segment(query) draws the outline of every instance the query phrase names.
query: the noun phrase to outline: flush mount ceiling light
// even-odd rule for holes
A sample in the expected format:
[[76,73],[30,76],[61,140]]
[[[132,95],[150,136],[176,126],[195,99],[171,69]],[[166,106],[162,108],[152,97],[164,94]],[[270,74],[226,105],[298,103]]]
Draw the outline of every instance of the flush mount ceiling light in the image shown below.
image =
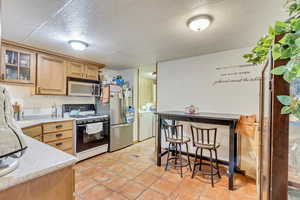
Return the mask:
[[85,50],[89,45],[86,43],[82,41],[78,40],[71,40],[68,42],[74,50],[81,51]]
[[208,28],[211,23],[212,19],[209,15],[198,15],[200,16],[196,16],[191,18],[187,21],[187,25],[191,30],[196,31],[196,32],[201,31],[207,28]]

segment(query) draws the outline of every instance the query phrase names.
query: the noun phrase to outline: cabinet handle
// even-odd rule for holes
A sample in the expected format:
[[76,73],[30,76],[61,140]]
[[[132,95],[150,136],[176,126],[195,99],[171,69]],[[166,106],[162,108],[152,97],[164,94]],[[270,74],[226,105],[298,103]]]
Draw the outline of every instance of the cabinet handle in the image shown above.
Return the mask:
[[37,89],[37,93],[40,94],[40,86],[38,86]]
[[60,137],[64,135],[62,133],[58,133],[57,135],[56,133],[56,137]]
[[54,145],[59,146],[63,145],[63,142],[61,142],[57,143]]
[[61,123],[60,125],[56,125],[56,128],[62,128],[63,126]]

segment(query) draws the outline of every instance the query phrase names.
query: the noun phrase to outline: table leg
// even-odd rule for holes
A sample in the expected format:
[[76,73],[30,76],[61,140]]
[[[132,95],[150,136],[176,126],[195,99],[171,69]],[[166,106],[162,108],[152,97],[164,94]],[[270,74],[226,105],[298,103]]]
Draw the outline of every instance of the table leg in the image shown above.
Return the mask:
[[158,115],[158,129],[156,138],[157,142],[156,141],[157,147],[157,166],[161,166],[161,129],[162,121],[160,115]]
[[[237,153],[238,145],[238,137],[236,133],[235,132],[235,131],[234,130],[234,171],[235,172],[237,171],[237,167],[238,161],[237,162],[238,157]],[[235,130],[236,124],[234,122],[234,129]]]
[[230,133],[229,140],[229,175],[228,173],[229,182],[228,184],[229,190],[234,190],[234,175],[236,166],[237,146],[237,138],[235,132],[235,123],[231,123],[230,126],[229,135]]

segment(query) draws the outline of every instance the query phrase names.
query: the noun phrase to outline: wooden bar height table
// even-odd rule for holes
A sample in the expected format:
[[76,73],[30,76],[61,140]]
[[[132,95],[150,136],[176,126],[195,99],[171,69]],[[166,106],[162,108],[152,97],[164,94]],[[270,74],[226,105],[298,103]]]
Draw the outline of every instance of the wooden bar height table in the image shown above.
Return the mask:
[[234,174],[236,170],[237,166],[237,136],[235,132],[235,127],[239,119],[240,115],[227,114],[211,113],[207,113],[187,114],[183,112],[179,111],[170,111],[168,112],[157,112],[158,122],[158,130],[156,140],[157,140],[156,144],[157,152],[157,166],[161,166],[161,157],[165,155],[168,151],[161,152],[161,138],[162,120],[172,120],[172,124],[175,124],[176,121],[182,121],[198,123],[204,123],[220,125],[229,126],[229,159],[228,163],[229,167],[228,174],[228,186],[229,190],[234,190]]

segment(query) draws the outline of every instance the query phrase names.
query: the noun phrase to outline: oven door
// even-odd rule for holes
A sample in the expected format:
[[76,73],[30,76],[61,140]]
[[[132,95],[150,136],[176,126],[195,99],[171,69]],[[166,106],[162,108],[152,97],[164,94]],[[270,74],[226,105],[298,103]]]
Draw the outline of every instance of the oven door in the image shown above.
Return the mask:
[[89,83],[73,81],[68,81],[68,96],[94,96],[95,86],[95,84],[93,83]]
[[97,147],[107,144],[108,144],[109,138],[109,121],[103,121],[103,127],[102,131],[91,134],[88,134],[86,130],[87,130],[86,124],[78,125],[76,125],[76,153],[78,153],[87,150]]

